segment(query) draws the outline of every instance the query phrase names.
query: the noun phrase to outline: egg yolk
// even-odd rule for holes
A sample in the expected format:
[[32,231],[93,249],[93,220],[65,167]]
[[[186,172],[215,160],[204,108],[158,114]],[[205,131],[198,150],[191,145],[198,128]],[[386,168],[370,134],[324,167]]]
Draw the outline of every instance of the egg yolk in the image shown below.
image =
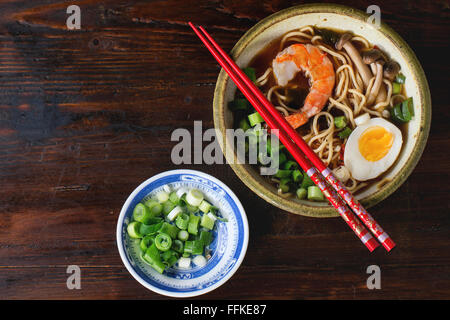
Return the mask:
[[384,128],[380,126],[376,126],[366,129],[362,134],[358,142],[359,146],[359,150],[362,156],[368,161],[374,162],[379,160],[386,156],[392,146],[393,142],[393,135]]

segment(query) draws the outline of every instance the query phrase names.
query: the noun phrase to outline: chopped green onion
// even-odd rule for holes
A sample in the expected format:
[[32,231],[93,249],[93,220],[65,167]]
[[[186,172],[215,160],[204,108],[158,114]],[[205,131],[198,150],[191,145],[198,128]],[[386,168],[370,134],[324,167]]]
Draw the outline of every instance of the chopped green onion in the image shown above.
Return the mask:
[[338,135],[341,139],[345,139],[349,137],[352,131],[349,127],[345,127],[343,130],[338,133]]
[[407,122],[411,120],[414,115],[414,109],[413,105],[412,98],[409,98],[403,101],[403,102],[396,105],[390,110],[391,118],[394,121],[399,123],[403,122]]
[[167,222],[163,222],[162,226],[161,227],[158,231],[158,233],[164,233],[168,235],[172,238],[174,239],[176,238],[179,231],[179,230],[176,226],[171,224]]
[[171,203],[173,202],[167,201],[163,203],[162,204],[162,211],[165,216],[166,216],[175,208],[175,204]]
[[178,228],[182,230],[186,230],[188,225],[189,219],[189,215],[185,213],[182,213],[176,218],[175,223]]
[[164,221],[163,220],[161,217],[154,217],[150,218],[147,222],[147,225],[152,225],[157,224]]
[[199,255],[203,253],[203,242],[199,240],[195,240],[189,241],[189,240],[185,242],[184,251],[184,253],[188,253],[194,255]]
[[299,199],[304,199],[307,195],[307,190],[304,188],[300,188],[296,190],[296,194]]
[[182,253],[183,253],[184,247],[184,245],[182,241],[178,239],[174,239],[172,243],[172,247],[171,248],[177,252]]
[[216,222],[216,217],[210,213],[206,213],[208,214],[204,214],[201,218],[200,225],[205,228],[211,230],[214,228],[215,220]]
[[256,76],[255,69],[251,67],[247,67],[242,70],[252,82],[255,82],[256,80]]
[[308,200],[315,201],[322,201],[324,200],[324,196],[319,187],[315,186],[311,186],[309,187],[308,188],[308,192],[307,196]]
[[403,74],[399,73],[396,77],[394,81],[395,83],[404,84],[406,80],[406,78]]
[[153,267],[156,271],[162,274],[165,270],[165,266],[162,262],[160,258],[160,254],[157,248],[155,243],[154,243],[144,252],[146,253],[142,256],[143,260]]
[[[408,98],[402,102],[402,111],[403,117],[405,120],[406,121],[410,121],[414,115],[414,109],[413,102],[412,98]],[[408,119],[410,120],[407,120]]]
[[156,194],[156,199],[157,197],[158,202],[163,203],[167,201],[168,199],[169,201],[169,193],[165,191],[161,191]]
[[292,177],[294,182],[301,182],[303,178],[303,175],[301,171],[299,170],[294,170],[292,173]]
[[256,124],[264,122],[264,120],[258,112],[256,112],[249,115],[248,114],[248,119],[251,127],[255,126]]
[[182,256],[178,261],[178,264],[179,268],[183,269],[187,269],[190,268],[191,260],[190,258],[186,257],[185,258],[183,254],[183,258]]
[[169,202],[170,200],[173,204],[178,205],[180,201],[180,196],[179,198],[176,192],[171,192],[169,195]]
[[402,88],[402,84],[401,83],[397,83],[395,81],[392,85],[392,94],[399,94],[401,92]]
[[183,212],[183,210],[180,206],[176,206],[173,210],[171,210],[167,216],[167,219],[170,221],[174,221],[177,216]]
[[144,203],[149,209],[152,217],[155,217],[160,215],[162,211],[162,206],[159,202],[152,199],[149,199]]
[[192,262],[196,265],[200,267],[204,267],[205,266],[207,262],[206,258],[202,255],[197,255],[197,256],[193,258]]
[[140,232],[140,230],[141,222],[135,221],[128,223],[127,229],[128,235],[132,238],[137,239],[142,237],[142,235]]
[[143,204],[142,203],[138,203],[135,207],[133,211],[133,218],[134,220],[142,223],[146,223],[152,216],[152,215],[149,208]]
[[199,239],[203,244],[204,246],[208,246],[212,241],[212,233],[208,231],[201,231],[200,234]]
[[290,188],[288,184],[279,183],[278,188],[280,189],[282,193],[286,193],[288,192]]
[[303,180],[300,187],[306,189],[310,186],[314,186],[315,185],[314,183],[309,176],[305,173],[303,177]]
[[190,214],[188,225],[188,229],[187,229],[190,234],[197,235],[198,231],[198,226],[200,219],[200,217],[193,214]]
[[290,160],[284,163],[284,169],[287,170],[293,170],[298,168],[298,166],[297,162]]
[[337,116],[339,117],[334,117],[334,125],[339,129],[344,128],[347,124],[347,120],[345,116]]
[[179,240],[184,241],[188,240],[189,236],[189,233],[185,230],[181,230],[179,231],[177,236]]
[[278,178],[283,178],[290,177],[292,173],[292,170],[284,170],[278,169],[278,170],[275,175]]
[[[174,265],[177,261],[183,265],[189,267],[192,254],[198,260],[196,264],[200,266],[204,265],[206,260],[203,256],[204,248],[210,245],[213,240],[213,232],[216,220],[227,222],[227,219],[217,216],[219,209],[204,199],[203,195],[199,190],[193,189],[189,190],[182,188],[176,191],[172,191],[168,184],[157,194],[156,199],[149,199],[135,206],[131,220],[127,226],[127,232],[131,238],[139,240],[140,258],[155,269],[158,273],[163,273],[165,269]],[[281,183],[287,186],[293,184],[292,177],[281,178]],[[296,163],[292,161],[285,166],[294,169],[300,173]],[[188,215],[185,211],[192,212]],[[163,212],[164,216],[160,217]]]
[[197,206],[193,206],[187,203],[186,206],[187,209],[189,213],[195,213],[199,210]]
[[200,203],[199,208],[202,212],[207,213],[210,211],[211,205],[210,203],[205,200],[204,200]]
[[146,235],[152,235],[156,234],[161,227],[163,223],[162,220],[161,222],[154,224],[151,225],[141,224],[139,231],[141,235],[145,236]]
[[154,243],[155,236],[151,235],[147,235],[141,240],[140,245],[140,249],[145,252],[148,248],[149,247]]
[[155,241],[156,248],[162,251],[166,251],[170,249],[172,245],[172,238],[167,234],[163,233],[160,233],[156,236]]
[[402,101],[402,115],[405,122],[411,121],[412,117],[409,106],[408,100]]
[[411,115],[414,116],[415,114],[413,102],[413,98],[411,97],[407,99],[402,103],[406,103],[408,104]]
[[175,251],[170,249],[168,250],[163,252],[161,255],[163,262],[166,267],[170,267],[176,263],[178,259],[179,254]]
[[201,191],[200,191],[196,189],[191,189],[188,193],[186,197],[186,199],[187,203],[193,206],[199,206],[201,202],[202,202],[204,197]]

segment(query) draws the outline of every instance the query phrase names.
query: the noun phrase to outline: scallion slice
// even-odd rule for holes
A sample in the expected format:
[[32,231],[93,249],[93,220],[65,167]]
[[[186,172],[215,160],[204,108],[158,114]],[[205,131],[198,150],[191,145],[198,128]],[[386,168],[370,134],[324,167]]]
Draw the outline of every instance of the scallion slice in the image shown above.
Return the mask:
[[315,201],[322,201],[324,200],[324,196],[320,189],[316,186],[311,186],[309,187],[308,188],[308,192],[307,196],[308,200]]
[[201,267],[205,266],[207,262],[206,258],[202,255],[198,255],[194,257],[192,261],[194,264],[200,267]]
[[186,199],[187,203],[193,206],[199,206],[203,199],[204,198],[202,192],[196,189],[191,189],[187,194]]
[[341,139],[345,139],[349,137],[352,131],[349,127],[345,127],[343,130],[338,133],[338,135]]
[[190,234],[197,235],[198,231],[198,226],[200,219],[200,217],[195,215],[191,213],[189,219],[188,225],[188,229],[187,229]]
[[182,230],[186,230],[188,226],[189,219],[189,215],[185,213],[182,213],[176,217],[175,223],[178,228]]
[[255,126],[257,124],[264,122],[264,120],[261,115],[257,112],[256,112],[249,115],[248,116],[249,123],[251,127]]
[[164,233],[168,235],[172,238],[176,238],[179,231],[179,229],[174,225],[164,221],[161,227],[158,231],[160,233]]
[[162,211],[165,216],[167,216],[175,207],[175,203],[174,205],[171,201],[167,201],[163,203],[162,204]]
[[204,214],[201,218],[201,220],[200,225],[205,228],[209,230],[211,230],[215,227],[214,226],[216,219],[211,213],[207,213],[209,214]]
[[189,269],[191,264],[191,259],[187,257],[181,257],[178,261],[178,267],[182,269]]
[[154,268],[157,272],[162,273],[163,273],[165,269],[165,265],[161,262],[160,254],[157,248],[155,243],[153,243],[145,252],[142,257],[145,262],[146,262]]
[[140,229],[141,223],[137,221],[133,221],[128,224],[127,229],[128,234],[130,237],[135,239],[142,238],[142,234],[140,233]]
[[204,213],[208,213],[210,211],[211,205],[210,203],[205,200],[202,200],[202,201],[199,206],[199,209]]
[[163,233],[159,233],[156,237],[154,242],[157,248],[158,249],[162,251],[166,251],[170,249],[172,245],[172,241],[171,237],[167,234]]
[[185,230],[181,230],[179,231],[177,236],[179,240],[184,241],[188,240],[189,236],[189,233]]
[[152,217],[155,217],[160,215],[162,211],[162,206],[158,201],[151,199],[149,200],[148,200],[144,203],[149,209]]
[[347,124],[347,120],[345,116],[337,116],[339,117],[334,117],[334,125],[339,129],[344,128]]
[[180,206],[176,206],[173,210],[171,210],[167,216],[167,219],[170,221],[174,221],[177,216],[183,212],[183,210]]
[[307,190],[304,188],[299,188],[298,190],[297,188],[296,194],[299,199],[305,199],[307,195]]
[[397,83],[395,82],[393,83],[392,84],[392,94],[397,94],[401,93],[402,88],[402,84],[401,83]]
[[152,216],[152,215],[149,208],[143,204],[142,203],[138,203],[135,207],[133,211],[133,218],[134,220],[142,223],[146,223]]
[[166,202],[169,198],[169,193],[165,191],[161,191],[156,194],[156,199],[157,197],[158,202],[162,203]]
[[394,81],[396,82],[394,83],[404,84],[406,80],[406,78],[403,74],[399,73],[396,77]]

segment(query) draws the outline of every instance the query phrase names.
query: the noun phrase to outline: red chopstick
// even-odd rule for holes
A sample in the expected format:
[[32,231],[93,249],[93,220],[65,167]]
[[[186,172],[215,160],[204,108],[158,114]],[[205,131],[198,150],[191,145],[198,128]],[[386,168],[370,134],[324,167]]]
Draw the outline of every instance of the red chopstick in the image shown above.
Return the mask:
[[342,197],[385,248],[389,252],[396,244],[390,237],[356,199],[332,173],[332,172],[315,153],[302,138],[295,129],[293,129],[280,113],[273,106],[253,83],[221,48],[201,25],[199,28],[217,51],[240,77],[244,82],[247,87],[257,98],[275,119],[286,133],[299,147],[306,156],[321,173],[325,178]]
[[341,198],[337,195],[334,189],[330,188],[323,177],[305,157],[299,148],[285,132],[281,128],[280,124],[266,108],[270,110],[270,108],[276,110],[271,104],[259,91],[255,86],[255,90],[249,90],[248,84],[254,85],[248,78],[234,63],[212,39],[203,28],[200,28],[207,38],[191,23],[189,23],[193,30],[228,74],[270,127],[273,133],[277,135],[280,140],[285,146],[303,169],[318,186],[330,202],[337,210],[341,216],[371,252],[380,245],[372,236],[345,204]]

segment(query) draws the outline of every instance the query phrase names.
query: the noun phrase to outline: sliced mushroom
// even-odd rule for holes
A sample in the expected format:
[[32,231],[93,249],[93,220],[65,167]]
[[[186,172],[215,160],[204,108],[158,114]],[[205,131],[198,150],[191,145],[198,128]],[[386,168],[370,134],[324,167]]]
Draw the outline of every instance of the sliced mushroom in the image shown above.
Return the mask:
[[401,67],[400,66],[396,61],[391,60],[387,62],[384,67],[384,77],[391,81],[393,81],[399,72]]
[[365,87],[366,89],[372,77],[373,77],[372,73],[367,65],[363,61],[359,53],[353,45],[350,40],[353,36],[349,33],[343,33],[335,45],[336,49],[341,50],[343,47],[352,60],[356,67],[363,81]]
[[386,98],[386,90],[384,86],[382,86],[383,82],[383,67],[384,61],[383,56],[379,50],[375,49],[371,49],[363,53],[363,59],[364,63],[371,65],[371,68],[376,70],[375,75],[376,73],[375,80],[372,87],[367,99],[367,104],[372,104],[377,98],[380,92],[385,91],[381,94]]

